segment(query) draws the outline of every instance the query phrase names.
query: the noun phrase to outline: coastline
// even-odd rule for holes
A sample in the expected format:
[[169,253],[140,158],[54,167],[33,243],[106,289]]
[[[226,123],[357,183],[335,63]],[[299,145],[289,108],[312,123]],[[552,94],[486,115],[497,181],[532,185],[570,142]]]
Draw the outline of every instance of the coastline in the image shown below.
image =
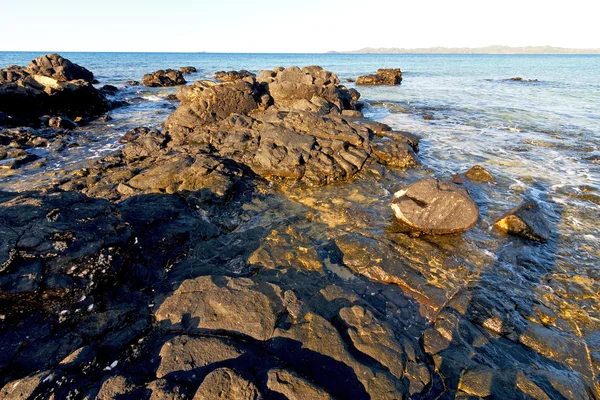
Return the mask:
[[[129,130],[119,149],[59,178],[45,192],[1,193],[6,208],[39,204],[32,222],[45,227],[38,239],[69,256],[80,234],[102,250],[90,267],[75,260],[84,289],[96,274],[99,287],[74,302],[53,298],[49,311],[44,317],[27,308],[23,326],[38,336],[25,340],[9,337],[16,315],[2,314],[2,343],[13,352],[6,363],[15,371],[6,386],[31,381],[37,394],[59,389],[58,381],[91,393],[116,391],[134,396],[145,392],[189,395],[219,389],[225,380],[231,393],[292,393],[300,389],[305,396],[375,398],[405,395],[420,397],[458,394],[510,396],[520,381],[519,390],[534,397],[544,394],[581,395],[594,390],[594,370],[586,354],[596,330],[592,319],[579,314],[585,305],[571,298],[570,280],[559,277],[561,258],[557,236],[542,246],[489,230],[491,221],[524,196],[509,177],[510,164],[492,164],[495,182],[466,181],[466,186],[482,210],[479,224],[462,235],[413,237],[395,227],[389,203],[397,189],[434,175],[450,179],[450,171],[463,174],[473,161],[435,160],[442,152],[434,148],[444,131],[419,143],[402,123],[417,114],[419,121],[410,128],[430,129],[445,117],[445,109],[397,101],[378,105],[377,98],[396,90],[411,91],[410,71],[402,85],[377,89],[358,87],[364,98],[360,99],[333,76],[315,69],[308,70],[323,102],[310,96],[297,103],[301,90],[287,92],[277,69],[260,78],[270,87],[267,94],[253,79],[234,77],[232,82],[146,90],[166,106],[157,119],[170,115],[160,130]],[[496,90],[535,90],[545,82],[497,82],[488,83]],[[556,234],[562,221],[558,207],[549,201],[543,208]],[[45,254],[44,246],[34,243],[33,249],[16,246],[34,259]],[[44,237],[55,221],[63,222],[58,236]],[[592,279],[577,290],[592,294],[598,283]],[[50,287],[46,272],[39,273],[42,291]],[[189,104],[209,104],[207,113],[198,112]],[[56,291],[72,283],[54,279]],[[39,268],[24,257],[22,268]],[[94,218],[88,225],[73,227],[84,218]],[[332,165],[321,161],[325,154],[333,157]],[[501,131],[514,139],[521,132]],[[218,102],[201,97],[213,92]],[[178,101],[165,99],[178,90]],[[63,253],[50,259],[60,265]],[[225,108],[222,120],[211,120]],[[71,369],[85,367],[83,376]],[[567,298],[550,295],[561,290]],[[535,360],[536,368],[521,360]],[[339,134],[345,144],[337,149]],[[478,385],[483,378],[494,384]],[[576,269],[574,278],[586,275]],[[459,152],[444,155],[459,158]]]

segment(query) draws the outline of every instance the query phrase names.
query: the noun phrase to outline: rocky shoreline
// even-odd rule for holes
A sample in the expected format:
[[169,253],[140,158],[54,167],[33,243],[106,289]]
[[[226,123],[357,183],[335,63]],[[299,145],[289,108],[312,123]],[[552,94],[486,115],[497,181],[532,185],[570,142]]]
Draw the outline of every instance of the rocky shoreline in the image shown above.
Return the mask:
[[[479,223],[478,196],[495,178],[479,166],[455,178],[453,183],[427,179],[413,183],[402,181],[405,168],[419,168],[419,137],[363,118],[359,92],[344,87],[334,73],[313,66],[280,68],[255,75],[246,71],[220,71],[214,76],[220,83],[202,80],[178,89],[178,108],[166,119],[163,130],[139,127],[122,136],[123,148],[67,175],[39,190],[0,193],[0,341],[1,399],[28,398],[264,399],[537,398],[597,398],[600,343],[583,339],[585,316],[573,316],[580,336],[570,328],[560,310],[578,311],[577,301],[539,287],[537,292],[498,290],[486,270],[492,259],[457,259],[441,234],[457,235]],[[0,159],[30,161],[27,150],[36,146],[56,146],[68,131],[68,125],[48,121],[59,117],[83,123],[114,106],[92,84],[94,74],[56,55],[49,55],[25,68],[9,67],[0,74],[0,110],[11,124],[30,126],[0,130]],[[548,240],[551,232],[540,208],[527,202],[497,219],[498,229],[525,237],[514,239],[515,252],[503,254],[530,268],[529,278],[541,281],[544,268],[528,259],[528,249]],[[192,72],[191,67],[148,74],[144,85],[185,84],[181,72]],[[399,69],[388,83],[372,74],[366,84],[397,84],[402,79]],[[93,100],[61,100],[81,90],[94,94]],[[14,99],[35,101],[36,107],[9,108]],[[391,220],[369,211],[387,208]],[[594,291],[582,281],[581,293]],[[71,110],[72,101],[86,109]]]

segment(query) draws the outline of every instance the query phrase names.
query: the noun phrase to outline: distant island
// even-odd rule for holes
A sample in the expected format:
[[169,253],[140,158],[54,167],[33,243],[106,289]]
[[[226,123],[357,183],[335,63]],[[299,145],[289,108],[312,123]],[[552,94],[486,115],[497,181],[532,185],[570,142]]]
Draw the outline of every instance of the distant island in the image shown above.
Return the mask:
[[600,54],[600,49],[586,49],[568,48],[544,46],[511,47],[509,46],[494,45],[490,46],[473,48],[462,47],[458,48],[441,47],[421,48],[378,48],[368,47],[357,50],[347,51],[330,51],[327,53],[348,54]]

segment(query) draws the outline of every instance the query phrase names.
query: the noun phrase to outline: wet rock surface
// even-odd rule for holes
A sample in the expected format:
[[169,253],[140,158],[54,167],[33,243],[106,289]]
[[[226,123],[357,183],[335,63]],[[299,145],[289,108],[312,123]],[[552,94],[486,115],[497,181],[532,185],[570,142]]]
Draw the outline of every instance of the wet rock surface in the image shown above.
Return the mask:
[[378,69],[376,73],[371,75],[359,76],[356,80],[356,85],[399,85],[402,80],[402,73],[400,69]]
[[[444,190],[427,169],[417,165],[418,138],[380,123],[344,118],[342,111],[356,111],[358,96],[340,86],[333,74],[314,67],[275,70],[221,84],[203,82],[180,89],[181,105],[162,130],[144,126],[128,131],[121,139],[123,148],[53,182],[48,189],[16,193],[0,192],[0,398],[109,398],[178,399],[203,398],[293,399],[506,398],[597,398],[600,343],[598,336],[597,277],[593,271],[575,271],[549,255],[553,237],[544,246],[488,231],[496,212],[489,209],[497,185],[467,185]],[[431,207],[430,199],[451,197],[446,206],[462,204],[479,224],[460,235],[414,236],[398,228],[390,204],[393,192],[410,181],[427,183],[408,198],[415,210]],[[1,135],[0,139],[23,147],[7,149],[0,158],[20,155],[45,137],[46,130],[17,129]],[[310,172],[327,164],[318,157],[331,157],[331,170],[320,175]],[[431,217],[441,215],[445,206],[430,212]],[[471,214],[474,200],[481,211]]]
[[537,203],[533,201],[527,201],[522,204],[509,211],[495,221],[494,226],[498,229],[507,233],[523,237],[534,241],[547,242],[551,234],[551,231],[547,221],[546,221],[542,211]]
[[142,79],[142,85],[149,87],[167,87],[171,86],[184,85],[186,82],[183,76],[182,71],[170,69],[165,70],[160,70],[144,75]]
[[195,73],[197,72],[197,68],[192,66],[189,66],[185,67],[180,67],[180,69],[179,69],[182,74],[190,74]]
[[0,120],[0,124],[12,126],[27,125],[39,126],[39,117],[47,114],[64,115],[69,118],[92,118],[107,111],[111,105],[102,94],[91,85],[94,77],[92,72],[56,54],[51,54],[39,57],[31,62],[27,68],[15,66],[0,69],[0,111],[6,116]]

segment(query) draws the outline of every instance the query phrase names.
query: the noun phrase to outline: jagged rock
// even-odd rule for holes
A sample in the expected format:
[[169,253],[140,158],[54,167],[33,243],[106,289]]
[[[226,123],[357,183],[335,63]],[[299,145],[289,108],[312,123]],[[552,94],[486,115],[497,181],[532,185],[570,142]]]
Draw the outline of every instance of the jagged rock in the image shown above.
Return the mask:
[[361,76],[356,79],[356,85],[397,85],[401,83],[402,79],[402,73],[400,69],[378,69],[376,74],[371,75]]
[[149,87],[164,87],[182,85],[186,84],[181,71],[170,69],[165,70],[159,70],[149,74],[144,75],[142,82],[143,85]]
[[144,158],[153,155],[155,155],[166,146],[167,140],[166,136],[163,133],[156,129],[151,129],[144,127],[138,127],[127,132],[118,142],[127,143],[121,151],[126,160],[134,160]]
[[479,165],[475,165],[470,169],[466,172],[465,176],[472,181],[485,182],[494,182],[495,180],[492,174]]
[[0,400],[7,400],[28,399],[33,398],[36,391],[48,377],[52,376],[52,371],[43,371],[14,381],[6,383],[0,391]]
[[477,206],[465,190],[449,182],[443,182],[432,178],[428,178],[416,182],[399,191],[395,194],[391,205],[397,219],[412,229],[428,234],[446,234],[463,232],[474,226],[479,218],[479,210]]
[[126,395],[131,395],[137,388],[130,378],[124,376],[118,375],[114,375],[116,376],[111,376],[105,379],[99,391],[95,397],[95,399],[100,400],[110,400],[125,396]]
[[89,83],[93,83],[94,77],[93,73],[85,68],[73,63],[69,60],[57,54],[47,54],[39,57],[31,61],[26,70],[30,75],[40,75],[56,79],[58,81],[63,82],[77,80],[83,80]]
[[214,74],[215,79],[221,82],[232,82],[236,80],[253,77],[252,78],[256,77],[256,75],[246,70],[242,70],[238,71],[219,71]]
[[509,211],[494,222],[494,227],[502,231],[529,239],[534,241],[543,242],[547,242],[551,234],[551,230],[544,216],[542,211],[537,203],[533,201],[528,201]]
[[196,67],[190,66],[186,66],[188,67],[180,67],[180,72],[183,74],[189,74],[196,73],[197,71]]
[[325,391],[292,371],[281,369],[273,369],[268,372],[268,380],[267,385],[270,390],[281,394],[290,400],[316,399],[325,400],[332,400],[333,398]]
[[55,54],[40,57],[33,61],[27,69],[13,66],[0,70],[0,110],[10,117],[4,119],[5,123],[12,125],[38,125],[40,116],[46,114],[63,115],[69,118],[84,117],[94,117],[109,110],[110,104],[101,93],[92,86],[93,73]]
[[208,374],[198,389],[193,400],[260,400],[263,398],[255,384],[243,377],[234,370],[229,368],[219,368]]

